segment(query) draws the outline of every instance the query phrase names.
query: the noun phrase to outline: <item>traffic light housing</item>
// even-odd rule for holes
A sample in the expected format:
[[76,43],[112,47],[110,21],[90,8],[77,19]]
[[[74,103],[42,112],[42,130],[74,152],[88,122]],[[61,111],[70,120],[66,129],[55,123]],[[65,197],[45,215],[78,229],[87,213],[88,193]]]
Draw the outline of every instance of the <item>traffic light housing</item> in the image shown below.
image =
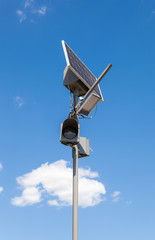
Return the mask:
[[78,123],[78,119],[74,117],[68,117],[61,125],[60,138],[60,142],[63,144],[71,147],[79,143],[79,142],[80,136],[79,138],[80,125]]

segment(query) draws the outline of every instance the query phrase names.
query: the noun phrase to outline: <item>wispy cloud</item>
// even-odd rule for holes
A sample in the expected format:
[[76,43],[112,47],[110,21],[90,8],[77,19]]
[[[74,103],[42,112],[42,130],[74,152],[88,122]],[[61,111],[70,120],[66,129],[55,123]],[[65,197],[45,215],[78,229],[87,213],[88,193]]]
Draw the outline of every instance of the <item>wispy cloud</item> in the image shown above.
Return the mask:
[[0,186],[0,193],[3,192],[4,189],[2,189],[4,188]]
[[0,170],[4,169],[3,168],[1,161],[0,164]]
[[[14,197],[11,201],[13,205],[20,206],[25,207],[23,206],[32,205],[38,203],[42,201],[47,197],[47,203],[52,206],[68,206],[72,205],[72,168],[70,168],[65,160],[60,160],[50,164],[46,163],[42,165],[38,168],[22,176],[16,178],[18,184],[22,190],[22,194],[18,197]],[[105,200],[104,195],[106,192],[105,188],[103,184],[94,178],[98,177],[98,173],[94,172],[89,169],[79,168],[79,206],[86,207],[93,206],[100,203],[101,201]]]
[[114,198],[115,197],[118,197],[120,195],[120,191],[115,191],[110,195]]
[[[0,161],[0,172],[3,168],[2,163]],[[2,186],[0,186],[0,193],[4,191],[2,190],[4,190]]]
[[111,195],[112,199],[113,200],[111,201],[116,203],[121,201],[122,202],[126,204],[127,205],[131,205],[132,203],[132,201],[130,200],[125,200],[127,201],[124,200],[120,191],[114,191]]
[[46,6],[43,6],[37,9],[34,9],[32,12],[32,13],[37,14],[44,16],[46,14],[47,8]]
[[21,10],[17,10],[16,13],[19,18],[19,22],[22,23],[26,18],[26,14]]
[[152,14],[155,14],[155,10],[152,10]]
[[21,108],[24,104],[24,99],[23,101],[22,97],[18,96],[16,96],[14,100],[15,104],[18,108]]
[[122,193],[119,191],[114,191],[111,195],[113,203],[114,202],[119,202],[121,199],[120,194]]
[[33,7],[32,6],[34,2],[34,0],[26,0],[24,6],[25,8],[29,7]]
[[24,20],[29,19],[30,19],[32,23],[33,21],[33,19],[31,19],[35,16],[33,15],[44,16],[45,16],[47,12],[48,8],[46,5],[42,5],[35,0],[25,0],[22,7],[21,8],[21,9],[16,11],[16,13],[19,18],[19,22],[22,23]]

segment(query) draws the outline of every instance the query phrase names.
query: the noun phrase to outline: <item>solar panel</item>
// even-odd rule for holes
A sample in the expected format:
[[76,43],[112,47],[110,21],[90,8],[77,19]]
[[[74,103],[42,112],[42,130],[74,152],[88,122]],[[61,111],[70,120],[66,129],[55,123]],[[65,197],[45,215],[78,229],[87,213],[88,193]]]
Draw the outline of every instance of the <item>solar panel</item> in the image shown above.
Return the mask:
[[[62,42],[63,48],[67,64],[67,65],[78,77],[88,88],[88,89],[93,85],[96,80],[96,78],[91,72],[77,56],[71,49],[63,40]],[[100,98],[103,102],[103,100],[99,85],[98,84],[94,90],[94,91]]]

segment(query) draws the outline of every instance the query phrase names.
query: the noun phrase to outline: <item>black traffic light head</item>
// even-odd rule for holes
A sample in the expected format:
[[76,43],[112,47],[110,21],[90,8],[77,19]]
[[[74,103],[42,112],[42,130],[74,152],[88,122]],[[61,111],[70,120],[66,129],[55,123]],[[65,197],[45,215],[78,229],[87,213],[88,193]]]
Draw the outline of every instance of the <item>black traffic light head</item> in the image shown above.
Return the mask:
[[69,117],[62,123],[64,124],[61,124],[60,141],[62,144],[67,145],[73,147],[71,146],[75,145],[79,143],[79,132],[80,128],[78,123],[78,119],[73,117]]

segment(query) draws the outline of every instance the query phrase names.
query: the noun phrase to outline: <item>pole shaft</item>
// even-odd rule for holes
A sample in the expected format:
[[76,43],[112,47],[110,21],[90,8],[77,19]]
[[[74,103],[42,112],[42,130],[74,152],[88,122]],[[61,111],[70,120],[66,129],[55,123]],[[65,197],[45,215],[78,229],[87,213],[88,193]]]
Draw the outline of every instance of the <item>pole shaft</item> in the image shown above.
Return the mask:
[[[76,145],[75,144],[72,148],[73,164],[73,230],[72,228],[73,234],[73,240],[78,240],[78,146]],[[74,93],[74,109],[76,109],[76,105],[78,104],[78,89],[76,89]],[[76,115],[77,117],[77,114]]]
[[73,240],[78,240],[78,146],[76,145],[74,146],[72,152],[73,150]]

